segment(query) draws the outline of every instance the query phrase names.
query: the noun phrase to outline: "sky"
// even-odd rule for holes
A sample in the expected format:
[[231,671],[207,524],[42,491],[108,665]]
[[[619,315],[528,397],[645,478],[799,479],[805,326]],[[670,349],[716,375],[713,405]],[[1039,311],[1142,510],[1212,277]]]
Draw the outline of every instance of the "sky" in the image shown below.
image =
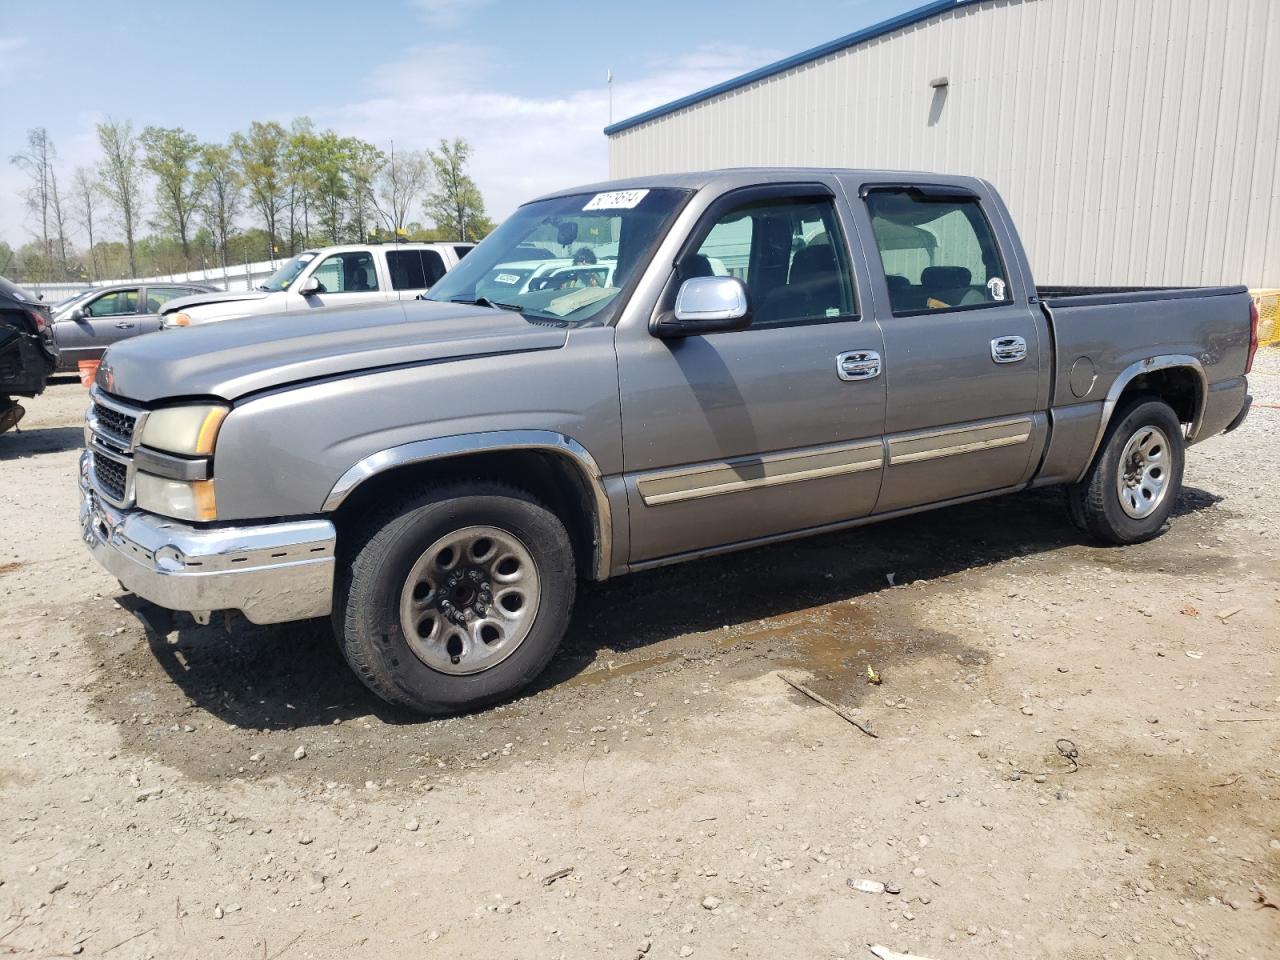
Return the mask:
[[132,120],[136,131],[148,125],[185,127],[206,140],[221,142],[251,121],[310,116],[318,125],[366,139],[385,150],[434,146],[442,138],[464,137],[473,147],[472,171],[492,217],[499,221],[523,201],[551,190],[607,178],[608,70],[613,72],[613,120],[619,120],[918,6],[924,0],[808,0],[797,7],[771,0],[648,0],[642,3],[556,0],[311,0],[304,4],[254,0],[222,0],[215,4],[176,0],[0,0],[0,238],[15,246],[31,238],[37,227],[20,196],[26,180],[8,159],[23,148],[27,129],[44,125],[57,150],[59,181],[68,184],[75,166],[94,164],[98,155],[94,125],[104,119]]

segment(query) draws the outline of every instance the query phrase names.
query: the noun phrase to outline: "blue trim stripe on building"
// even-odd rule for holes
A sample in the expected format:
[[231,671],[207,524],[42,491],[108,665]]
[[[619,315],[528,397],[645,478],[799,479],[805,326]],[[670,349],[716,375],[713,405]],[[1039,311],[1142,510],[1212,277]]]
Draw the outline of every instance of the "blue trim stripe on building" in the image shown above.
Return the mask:
[[988,0],[934,0],[936,1],[776,62],[628,118],[606,127],[603,132],[607,135],[613,135],[720,95],[879,37],[945,12],[983,2]]

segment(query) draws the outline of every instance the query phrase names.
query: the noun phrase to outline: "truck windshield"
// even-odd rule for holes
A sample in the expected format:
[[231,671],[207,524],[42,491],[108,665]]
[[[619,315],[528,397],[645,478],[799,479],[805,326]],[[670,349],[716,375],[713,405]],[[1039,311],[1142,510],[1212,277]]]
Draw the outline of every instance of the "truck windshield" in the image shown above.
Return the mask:
[[516,310],[529,317],[574,325],[607,323],[614,313],[618,294],[644,265],[690,192],[676,189],[637,189],[571,195],[538,201],[522,206],[429,291],[426,300],[477,303]]
[[269,292],[278,292],[287,289],[294,279],[300,274],[307,264],[316,257],[316,251],[308,251],[300,254],[287,261],[266,281],[257,288]]

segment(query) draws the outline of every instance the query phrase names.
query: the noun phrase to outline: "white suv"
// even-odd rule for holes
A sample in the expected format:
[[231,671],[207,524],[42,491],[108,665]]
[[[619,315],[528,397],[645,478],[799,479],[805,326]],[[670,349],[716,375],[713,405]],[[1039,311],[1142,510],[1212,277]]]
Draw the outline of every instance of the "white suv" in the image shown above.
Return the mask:
[[285,262],[268,280],[252,291],[207,293],[173,300],[166,304],[160,316],[161,328],[188,327],[216,321],[268,314],[304,311],[326,306],[413,299],[431,287],[475,245],[468,243],[404,243],[381,245],[343,245],[305,251]]

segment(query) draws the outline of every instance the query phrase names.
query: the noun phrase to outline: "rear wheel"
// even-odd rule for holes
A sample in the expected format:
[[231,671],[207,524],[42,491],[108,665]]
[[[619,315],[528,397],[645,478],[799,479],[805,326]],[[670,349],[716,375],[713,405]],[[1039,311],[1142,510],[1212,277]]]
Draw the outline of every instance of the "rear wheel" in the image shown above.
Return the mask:
[[563,524],[551,511],[522,491],[495,483],[447,486],[403,502],[371,518],[352,536],[352,551],[335,588],[334,628],[348,662],[368,687],[385,700],[425,713],[443,713],[476,708],[511,695],[535,678],[552,658],[567,626],[575,595],[576,575],[571,545]]
[[1156,536],[1164,526],[1180,493],[1184,467],[1185,445],[1181,426],[1174,411],[1161,400],[1138,398],[1116,413],[1097,457],[1082,481],[1071,488],[1069,495],[1070,510],[1077,524],[1096,538],[1116,544],[1138,543]]

